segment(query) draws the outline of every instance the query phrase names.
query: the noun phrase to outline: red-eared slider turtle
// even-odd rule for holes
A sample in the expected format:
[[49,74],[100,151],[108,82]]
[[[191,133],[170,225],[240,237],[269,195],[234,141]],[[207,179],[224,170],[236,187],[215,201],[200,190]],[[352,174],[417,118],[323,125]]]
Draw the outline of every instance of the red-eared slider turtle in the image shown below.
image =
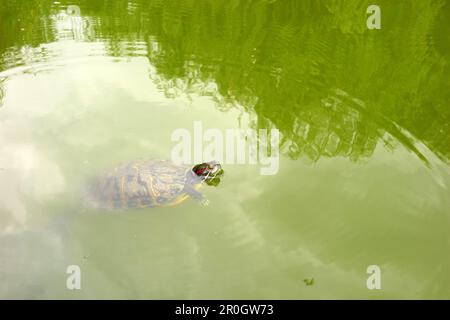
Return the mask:
[[141,208],[148,207],[175,205],[191,197],[203,205],[208,205],[208,200],[198,190],[202,184],[217,186],[224,173],[220,164],[216,162],[203,163],[190,167],[183,165],[177,165],[170,161],[166,160],[150,159],[152,160],[139,160],[118,166],[112,170],[96,177],[90,185],[84,197],[89,207],[111,209]]

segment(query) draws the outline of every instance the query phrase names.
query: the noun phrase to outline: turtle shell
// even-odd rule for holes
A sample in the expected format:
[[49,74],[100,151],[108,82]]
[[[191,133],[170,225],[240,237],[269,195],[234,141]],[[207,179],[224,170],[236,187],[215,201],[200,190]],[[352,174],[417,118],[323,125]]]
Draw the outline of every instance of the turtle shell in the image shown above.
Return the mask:
[[170,161],[166,160],[161,160],[153,159],[151,160],[137,160],[117,167],[96,177],[90,185],[87,192],[86,199],[90,207],[109,209],[119,209],[173,205],[185,200],[188,196],[184,191],[184,187],[187,182],[186,174],[190,167],[182,165],[176,165]]

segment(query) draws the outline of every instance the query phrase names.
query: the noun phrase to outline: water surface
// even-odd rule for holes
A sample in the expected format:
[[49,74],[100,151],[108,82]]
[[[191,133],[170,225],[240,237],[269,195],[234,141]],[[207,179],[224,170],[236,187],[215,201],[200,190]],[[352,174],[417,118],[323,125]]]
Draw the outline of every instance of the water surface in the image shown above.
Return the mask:
[[[179,298],[322,298],[450,298],[450,220],[449,33],[449,1],[378,1],[382,11],[382,29],[368,31],[366,24],[368,1],[247,1],[141,0],[91,1],[2,0],[0,7],[0,298],[132,298],[136,299]],[[258,165],[224,165],[226,176],[218,187],[203,188],[211,203],[203,208],[191,199],[177,206],[114,212],[86,209],[81,206],[79,194],[88,178],[110,166],[144,157],[170,158],[172,132],[178,128],[192,129],[195,121],[202,121],[204,128],[276,128],[281,135],[279,172],[272,176],[262,176]],[[82,291],[66,289],[67,265],[80,265],[82,272]],[[374,263],[382,269],[382,290],[368,290],[366,268]],[[314,278],[313,286],[305,286],[304,278]]]

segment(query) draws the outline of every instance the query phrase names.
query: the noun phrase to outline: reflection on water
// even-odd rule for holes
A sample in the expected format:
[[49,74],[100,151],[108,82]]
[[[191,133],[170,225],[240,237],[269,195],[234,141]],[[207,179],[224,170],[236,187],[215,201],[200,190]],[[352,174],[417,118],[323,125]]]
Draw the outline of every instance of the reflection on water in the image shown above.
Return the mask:
[[[16,259],[0,250],[0,262],[8,267],[0,276],[21,279],[21,270],[12,276],[13,264],[26,260],[29,237],[38,237],[42,248],[64,244],[72,261],[91,252],[89,261],[84,261],[96,288],[82,297],[350,297],[377,297],[377,293],[364,291],[365,267],[375,261],[389,270],[386,277],[392,284],[384,297],[446,297],[450,279],[442,274],[450,262],[444,253],[450,243],[444,229],[448,226],[450,134],[449,90],[448,1],[382,1],[382,30],[366,30],[365,10],[371,1],[199,1],[191,0],[82,1],[4,0],[0,6],[0,229],[2,242],[23,246]],[[179,127],[192,127],[192,122],[201,119],[210,127],[278,128],[282,136],[280,173],[275,177],[261,177],[249,166],[232,168],[211,208],[199,210],[194,204],[146,213],[135,212],[110,220],[107,216],[87,215],[70,222],[71,235],[32,233],[61,212],[79,213],[75,197],[84,180],[104,167],[151,154],[166,158],[170,153],[170,132]],[[70,297],[63,289],[47,289],[33,294],[26,285],[0,292],[1,296]],[[114,247],[122,256],[120,262],[102,252],[104,247]],[[313,277],[317,283],[305,291],[302,280]],[[63,264],[61,255],[55,253],[54,261]],[[418,274],[435,272],[427,279]],[[416,258],[413,246],[423,255]],[[242,288],[242,274],[248,277]]]
[[[445,54],[432,40],[439,30],[433,22],[444,18],[442,14],[444,2],[430,4],[426,1],[386,5],[386,12],[395,11],[400,15],[395,19],[387,12],[384,22],[390,34],[369,32],[359,18],[355,18],[355,9],[364,7],[365,1],[354,1],[344,6],[331,3],[257,1],[249,6],[242,1],[227,5],[223,2],[198,4],[194,1],[179,1],[175,4],[165,1],[117,1],[108,5],[102,1],[93,1],[83,7],[82,15],[64,3],[53,4],[43,1],[33,7],[28,7],[30,1],[19,1],[19,5],[8,0],[2,8],[3,16],[10,17],[2,21],[6,36],[3,41],[2,70],[10,69],[15,66],[34,65],[58,58],[64,48],[47,45],[55,41],[71,40],[102,43],[101,47],[92,44],[87,51],[73,53],[76,58],[86,55],[109,55],[115,57],[147,56],[156,71],[151,76],[167,97],[195,94],[212,96],[223,110],[238,104],[258,115],[258,127],[276,126],[283,134],[287,154],[294,158],[304,155],[315,161],[322,156],[347,156],[354,159],[371,155],[379,139],[389,144],[383,137],[385,132],[397,136],[399,127],[408,131],[439,155],[445,158],[449,157],[448,90],[444,90],[447,67]],[[414,149],[413,142],[403,141],[404,146]],[[417,17],[424,9],[428,14]],[[312,14],[318,15],[313,19],[306,18]],[[14,23],[11,14],[16,14]],[[320,33],[320,37],[311,36]]]

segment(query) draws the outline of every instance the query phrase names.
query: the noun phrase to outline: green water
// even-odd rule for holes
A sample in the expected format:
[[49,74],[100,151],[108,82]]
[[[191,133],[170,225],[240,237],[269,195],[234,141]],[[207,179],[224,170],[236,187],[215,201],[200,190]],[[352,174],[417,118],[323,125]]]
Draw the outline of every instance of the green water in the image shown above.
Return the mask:
[[[91,1],[0,0],[0,298],[128,298],[139,299],[184,298],[285,298],[290,299],[327,298],[450,298],[450,138],[449,1],[327,1],[261,0]],[[204,127],[225,130],[231,128],[278,129],[281,135],[279,171],[274,175],[261,175],[259,164],[223,164],[226,175],[219,186],[202,189],[211,204],[204,208],[191,199],[176,206],[111,212],[81,208],[79,193],[88,177],[117,164],[145,157],[169,158],[174,145],[171,135],[176,128],[192,129],[195,121],[201,121]],[[66,289],[66,267],[77,264],[81,269],[81,290]],[[381,9],[381,29],[369,30],[366,25],[368,4],[378,4]],[[366,285],[368,265],[381,267],[381,290],[369,290]],[[80,13],[67,14],[68,5],[78,5]],[[314,278],[314,285],[305,285],[304,279]]]

